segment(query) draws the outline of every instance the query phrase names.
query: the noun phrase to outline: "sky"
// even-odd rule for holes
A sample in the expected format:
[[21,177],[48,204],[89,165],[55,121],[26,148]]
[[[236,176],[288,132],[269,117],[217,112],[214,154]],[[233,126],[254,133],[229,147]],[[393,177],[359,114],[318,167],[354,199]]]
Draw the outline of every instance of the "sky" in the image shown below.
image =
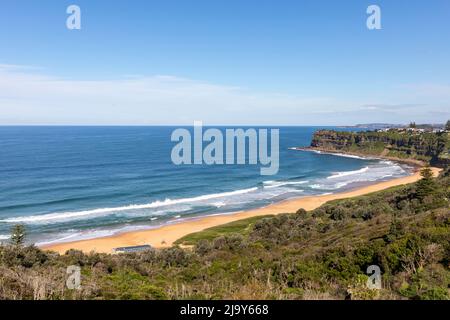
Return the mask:
[[[186,125],[200,120],[206,125],[348,125],[379,122],[388,123],[442,123],[450,118],[450,1],[446,0],[309,0],[126,0],[42,0],[5,0],[0,3],[0,125]],[[73,4],[81,8],[81,30],[70,30],[66,27],[67,7]],[[378,5],[381,10],[381,30],[369,30],[366,25],[368,5]]]

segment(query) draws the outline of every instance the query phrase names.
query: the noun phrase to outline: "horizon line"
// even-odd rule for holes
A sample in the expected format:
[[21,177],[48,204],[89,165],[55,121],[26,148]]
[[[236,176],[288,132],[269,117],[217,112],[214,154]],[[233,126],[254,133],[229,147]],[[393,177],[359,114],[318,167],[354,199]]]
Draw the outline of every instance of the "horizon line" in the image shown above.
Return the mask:
[[[189,127],[194,126],[194,123],[190,124],[0,124],[0,127],[177,127]],[[367,125],[374,125],[381,124],[397,126],[404,126],[409,124],[389,123],[358,123],[356,124],[347,124],[343,125],[333,124],[269,124],[203,124],[203,127],[210,127],[217,126],[215,127],[237,126],[252,127],[256,126],[283,127],[349,127],[353,127]],[[416,125],[426,124],[431,125],[441,125],[446,123],[421,123]]]

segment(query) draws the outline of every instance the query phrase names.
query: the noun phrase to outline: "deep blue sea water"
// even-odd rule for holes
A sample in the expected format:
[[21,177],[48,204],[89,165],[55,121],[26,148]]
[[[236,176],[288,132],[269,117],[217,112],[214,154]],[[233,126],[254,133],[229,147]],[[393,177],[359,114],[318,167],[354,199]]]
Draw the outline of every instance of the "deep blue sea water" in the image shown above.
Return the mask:
[[176,166],[171,161],[171,149],[176,144],[169,139],[174,127],[0,127],[0,241],[5,241],[13,225],[19,223],[26,224],[30,242],[44,243],[73,240],[108,235],[118,232],[152,227],[185,219],[204,215],[233,212],[266,205],[274,202],[293,197],[336,192],[372,181],[389,179],[408,174],[408,168],[391,162],[374,159],[365,159],[291,150],[290,147],[309,145],[313,133],[319,127],[280,127],[280,170],[276,176],[260,176],[260,165],[186,165]]

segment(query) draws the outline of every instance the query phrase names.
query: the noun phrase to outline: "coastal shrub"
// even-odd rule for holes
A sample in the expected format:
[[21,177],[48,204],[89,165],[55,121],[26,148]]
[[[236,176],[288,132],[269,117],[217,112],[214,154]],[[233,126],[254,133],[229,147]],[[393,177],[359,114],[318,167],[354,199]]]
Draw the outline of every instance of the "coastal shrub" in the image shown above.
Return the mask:
[[346,218],[348,211],[342,206],[338,206],[332,209],[331,210],[330,218],[333,220],[343,220]]
[[215,238],[213,241],[213,248],[216,250],[224,250],[226,247],[226,240],[224,236],[222,236]]
[[406,200],[407,199],[401,199],[403,200],[399,200],[396,205],[397,209],[401,211],[401,214],[405,215],[409,215],[415,212],[411,204],[411,202]]
[[444,287],[439,287],[435,288],[432,288],[427,290],[419,295],[413,297],[417,297],[421,300],[450,300],[450,297],[448,289]]
[[66,260],[68,264],[75,265],[83,266],[87,264],[88,264],[88,259],[86,254],[85,254],[80,250],[71,249],[67,251],[66,251],[65,255],[67,259]]
[[409,234],[397,240],[387,246],[385,250],[383,255],[386,263],[384,267],[392,273],[403,271],[410,273],[414,273],[420,265],[420,261],[419,258],[420,252],[423,252],[424,245],[424,241],[416,235],[412,234]]
[[32,245],[31,246],[21,247],[9,245],[0,247],[0,260],[2,264],[9,266],[22,266],[26,268],[31,268],[35,266],[44,264],[48,259],[48,255],[44,252],[38,248]]
[[247,244],[242,235],[238,234],[232,234],[224,237],[226,248],[231,251],[238,251],[243,249],[247,247]]
[[371,265],[380,265],[379,252],[380,248],[382,247],[382,243],[379,241],[375,242],[368,244],[370,245],[365,245],[361,246],[354,251],[353,255],[354,263],[358,266],[361,271],[367,270],[367,267]]
[[168,267],[177,266],[186,266],[188,265],[191,258],[191,254],[185,250],[179,247],[175,246],[176,247],[165,248],[160,250],[157,255],[157,260],[165,266],[170,266]]
[[448,289],[448,285],[450,282],[450,278],[442,266],[436,265],[430,265],[410,276],[407,281],[403,282],[398,290],[401,295],[410,299],[429,300],[449,300],[450,297]]
[[157,259],[157,250],[156,250],[152,248],[139,253],[138,255],[137,255],[140,261],[140,262],[147,263],[154,263]]
[[379,298],[379,290],[375,289],[368,288],[366,284],[367,282],[368,276],[363,274],[358,274],[350,283],[347,288],[347,298],[353,300],[373,300]]
[[106,277],[101,289],[102,295],[107,299],[136,300],[159,299],[168,299],[163,289],[156,286],[150,282],[149,278],[143,276],[131,270],[121,270]]
[[322,262],[326,268],[326,272],[330,277],[342,280],[349,280],[353,278],[357,274],[361,273],[361,270],[359,266],[355,264],[351,252],[344,248],[339,248],[328,252],[322,256]]
[[291,286],[299,287],[303,288],[307,287],[309,288],[313,287],[316,289],[320,289],[326,287],[330,280],[327,276],[326,268],[324,264],[320,262],[312,260],[302,262],[298,262],[295,267],[295,272],[291,282]]
[[201,256],[203,256],[209,253],[212,249],[213,248],[210,241],[203,239],[199,241],[198,241],[196,245],[195,246],[195,253]]
[[387,243],[391,243],[395,241],[397,239],[404,234],[405,228],[403,223],[397,218],[397,214],[392,214],[391,221],[388,233],[383,237],[384,239]]

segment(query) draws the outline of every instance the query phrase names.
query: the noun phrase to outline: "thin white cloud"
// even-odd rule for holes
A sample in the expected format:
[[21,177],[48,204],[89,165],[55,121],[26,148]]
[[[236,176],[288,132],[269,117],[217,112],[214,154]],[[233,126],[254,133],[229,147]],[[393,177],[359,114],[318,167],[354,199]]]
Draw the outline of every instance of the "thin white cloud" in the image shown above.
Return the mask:
[[[258,125],[283,124],[287,125],[304,124],[348,124],[362,122],[385,121],[406,122],[411,120],[402,121],[402,106],[413,104],[403,104],[398,101],[381,101],[377,103],[366,103],[362,101],[343,101],[327,97],[303,97],[285,94],[265,92],[257,92],[233,86],[217,85],[205,82],[165,75],[149,76],[127,76],[111,80],[74,80],[48,75],[36,68],[0,64],[0,124],[129,124],[133,125],[180,124],[192,124],[194,120],[201,120],[206,124],[251,124]],[[436,112],[443,112],[441,105],[436,108],[413,108],[418,121],[425,121]],[[391,106],[397,106],[394,119]]]
[[289,119],[291,114],[300,114],[309,110],[318,110],[335,103],[325,98],[304,98],[272,93],[256,93],[236,87],[211,84],[193,80],[163,75],[147,77],[137,76],[130,76],[115,80],[106,80],[90,81],[64,79],[20,68],[0,65],[0,120],[3,124],[7,120],[16,119],[28,122],[44,123],[129,124],[169,124],[176,123],[191,124],[196,118],[209,123],[252,123],[276,121],[284,122]]
[[412,104],[368,104],[361,106],[362,111],[363,110],[382,110],[395,111],[407,109],[424,108],[428,106],[424,104],[416,104],[410,103]]

